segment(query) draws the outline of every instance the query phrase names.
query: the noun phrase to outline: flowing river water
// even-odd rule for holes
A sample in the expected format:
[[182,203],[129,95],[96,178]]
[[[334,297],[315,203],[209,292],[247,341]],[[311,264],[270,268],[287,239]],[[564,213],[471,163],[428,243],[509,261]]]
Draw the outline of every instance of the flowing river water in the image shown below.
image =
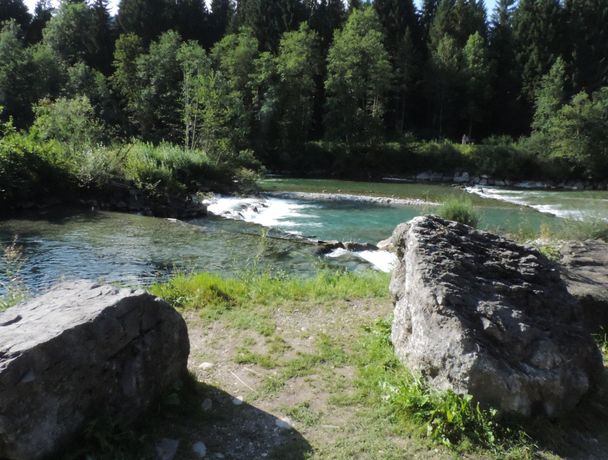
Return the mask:
[[[82,278],[133,286],[145,286],[178,272],[209,271],[227,275],[237,275],[246,270],[270,270],[307,276],[324,267],[343,267],[350,270],[362,270],[370,267],[388,271],[392,260],[389,254],[378,251],[348,252],[340,249],[322,256],[317,253],[317,247],[292,236],[319,239],[375,243],[389,236],[396,225],[417,215],[434,212],[437,203],[451,195],[471,197],[480,211],[482,228],[505,232],[537,232],[542,225],[557,228],[563,219],[552,214],[581,219],[608,218],[608,192],[555,192],[515,191],[487,188],[465,191],[447,186],[412,184],[379,184],[331,181],[274,180],[262,182],[262,186],[273,193],[253,198],[216,197],[209,204],[210,217],[185,222],[134,215],[104,212],[54,214],[32,219],[13,219],[0,221],[0,245],[9,244],[15,237],[24,254],[20,277],[32,292],[42,290],[61,280]],[[391,197],[391,201],[357,198],[327,199],[338,194],[360,194]],[[13,270],[5,260],[0,260],[0,296],[7,271]],[[279,191],[296,192],[323,192],[323,195],[275,194]]]

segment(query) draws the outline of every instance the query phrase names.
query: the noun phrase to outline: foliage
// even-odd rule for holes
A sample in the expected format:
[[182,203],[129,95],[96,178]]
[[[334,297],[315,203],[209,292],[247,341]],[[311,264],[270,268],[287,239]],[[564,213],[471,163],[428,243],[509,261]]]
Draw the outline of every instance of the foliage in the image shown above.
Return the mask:
[[0,312],[18,303],[26,298],[27,292],[21,273],[25,261],[22,247],[19,245],[17,236],[15,236],[12,242],[4,247],[0,257],[0,291],[3,295],[0,295]]
[[62,98],[52,101],[44,99],[34,108],[35,120],[31,130],[33,137],[44,142],[52,140],[59,141],[69,148],[71,154],[90,148],[100,142],[102,138],[102,127],[87,96],[81,96],[70,99]]
[[457,198],[450,198],[443,203],[438,210],[438,214],[445,219],[455,221],[475,228],[479,222],[479,215],[470,200]]
[[326,124],[328,135],[332,138],[349,142],[365,140],[369,141],[382,134],[382,126],[386,108],[386,97],[391,84],[392,72],[388,54],[384,47],[381,26],[373,7],[362,9],[356,9],[352,11],[343,29],[335,34],[333,45],[329,50],[327,60],[327,78],[325,84],[327,93]]
[[[61,2],[55,12],[48,1],[40,1],[31,17],[21,2],[10,0],[0,6],[0,103],[19,129],[31,128],[35,107],[49,101],[87,97],[108,143],[136,137],[145,143],[175,142],[192,149],[204,149],[214,162],[235,165],[246,150],[269,167],[297,173],[342,174],[378,177],[395,164],[401,172],[421,172],[433,157],[447,161],[432,164],[432,169],[448,173],[453,164],[477,174],[497,174],[514,179],[521,177],[600,180],[606,175],[604,87],[608,87],[608,47],[606,37],[607,5],[603,0],[499,0],[490,22],[482,2],[465,0],[425,0],[418,15],[412,0],[349,1],[347,11],[341,0],[283,0],[211,1],[211,12],[203,0],[121,0],[116,18],[111,16],[107,0]],[[506,133],[519,140],[492,147],[478,143],[485,137]],[[466,133],[480,148],[463,149],[454,144]],[[403,138],[405,133],[421,141],[419,145]]]
[[470,443],[487,448],[496,448],[511,434],[499,425],[498,413],[492,409],[483,409],[468,395],[458,395],[450,391],[440,391],[432,389],[420,377],[413,374],[403,367],[396,357],[390,341],[390,321],[380,320],[365,330],[357,359],[359,374],[357,383],[362,398],[385,407],[391,420],[403,426],[408,426],[412,420],[423,427],[426,434],[435,441],[450,447],[457,447],[462,444]]

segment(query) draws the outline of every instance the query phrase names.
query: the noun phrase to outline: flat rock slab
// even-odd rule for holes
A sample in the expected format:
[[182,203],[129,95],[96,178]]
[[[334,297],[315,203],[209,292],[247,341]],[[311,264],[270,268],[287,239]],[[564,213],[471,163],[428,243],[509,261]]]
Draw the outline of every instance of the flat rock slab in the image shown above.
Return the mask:
[[186,374],[189,344],[186,324],[180,315],[165,302],[145,292],[98,285],[89,282],[79,281],[60,285],[44,295],[0,313],[0,458],[15,460],[33,460],[51,455],[68,443],[92,420],[99,417],[110,417],[114,422],[127,424],[135,419],[170,385],[178,381]]
[[399,263],[394,272],[390,287],[395,300],[395,309],[392,339],[397,354],[408,368],[423,375],[436,388],[470,394],[483,405],[526,416],[535,415],[555,416],[574,407],[598,382],[603,371],[602,357],[592,338],[583,326],[578,305],[560,278],[558,267],[538,252],[492,234],[432,216],[416,218],[395,230],[391,243],[396,249]]
[[596,332],[608,328],[608,244],[598,240],[590,240],[586,241],[579,241],[567,242],[560,247],[560,263],[562,267],[561,275],[570,293],[578,300],[581,307],[584,321],[590,331]]

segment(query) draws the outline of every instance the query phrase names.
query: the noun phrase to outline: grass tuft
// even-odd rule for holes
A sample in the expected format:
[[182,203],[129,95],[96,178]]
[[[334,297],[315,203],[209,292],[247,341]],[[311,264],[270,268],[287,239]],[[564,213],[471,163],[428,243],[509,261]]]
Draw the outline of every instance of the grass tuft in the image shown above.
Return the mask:
[[479,220],[479,214],[473,205],[472,201],[467,198],[459,198],[453,197],[447,199],[438,209],[438,214],[445,219],[458,222],[473,227],[477,227]]

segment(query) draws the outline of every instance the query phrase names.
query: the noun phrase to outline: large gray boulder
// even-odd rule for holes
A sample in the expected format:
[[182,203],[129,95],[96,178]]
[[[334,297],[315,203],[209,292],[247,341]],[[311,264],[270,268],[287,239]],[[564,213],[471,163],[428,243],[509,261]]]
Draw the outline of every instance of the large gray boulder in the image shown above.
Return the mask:
[[100,417],[109,417],[115,422],[127,424],[140,415],[168,386],[182,378],[187,371],[189,344],[186,324],[180,315],[165,302],[144,292],[96,285],[86,281],[61,284],[44,295],[0,313],[0,458],[14,460],[34,460],[51,455],[71,441],[91,420]]
[[574,407],[597,383],[603,371],[602,357],[595,343],[580,321],[577,304],[560,279],[558,267],[536,251],[486,232],[433,216],[418,217],[396,228],[392,239],[399,261],[390,284],[395,304],[392,339],[397,355],[411,370],[421,373],[434,387],[470,394],[483,405],[526,416],[537,415],[555,416]]
[[567,242],[560,247],[560,263],[562,267],[561,275],[566,284],[568,291],[578,300],[582,310],[583,319],[589,330],[595,332],[608,328],[608,244],[597,240],[589,240],[587,241],[579,241]]

